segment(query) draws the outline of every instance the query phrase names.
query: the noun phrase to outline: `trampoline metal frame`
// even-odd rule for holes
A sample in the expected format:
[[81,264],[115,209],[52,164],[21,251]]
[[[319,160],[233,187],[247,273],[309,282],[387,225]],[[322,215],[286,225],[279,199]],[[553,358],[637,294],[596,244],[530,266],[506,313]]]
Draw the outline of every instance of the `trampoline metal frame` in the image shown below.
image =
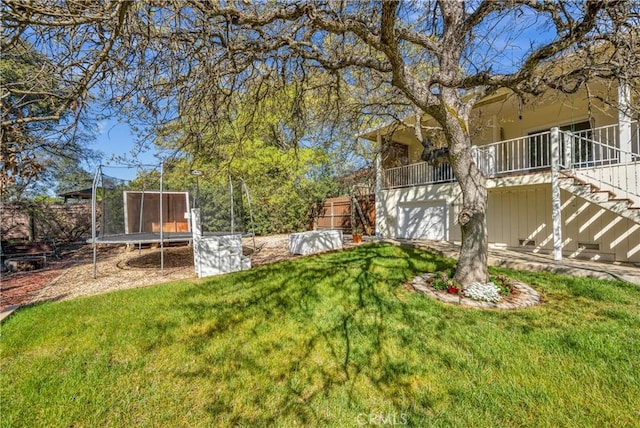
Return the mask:
[[[97,220],[97,193],[98,183],[102,175],[102,165],[99,165],[93,178],[91,203],[92,213],[92,232],[91,239],[86,242],[93,245],[93,278],[97,279],[97,244],[148,244],[159,243],[161,252],[161,274],[164,275],[164,242],[185,242],[193,240],[193,229],[189,232],[169,232],[165,233],[162,226],[163,222],[163,184],[164,166],[162,162],[160,165],[159,215],[160,226],[159,233],[148,232],[136,233],[120,234],[98,237],[96,224]],[[244,237],[249,236],[253,238],[253,245],[255,251],[255,239],[254,222],[249,192],[244,180],[241,180],[241,185],[246,194],[249,207],[249,211],[251,226],[251,234],[242,234]],[[234,233],[235,225],[233,219],[233,187],[230,176],[230,190],[232,217],[231,224],[231,233]],[[213,233],[205,233],[202,235],[228,235],[228,232],[215,232]],[[159,165],[139,165],[156,167]]]
[[[97,219],[97,193],[98,183],[103,176],[102,171],[102,165],[99,165],[94,176],[92,187],[92,197],[91,201],[92,213],[92,236],[90,242],[93,246],[93,279],[97,279],[97,247],[98,243],[118,244],[126,243],[127,244],[160,243],[161,255],[161,274],[164,275],[164,244],[165,240],[163,228],[163,184],[164,166],[162,162],[159,166],[160,170],[159,193],[160,197],[159,204],[159,219],[160,225],[159,236],[156,240],[155,236],[151,239],[150,235],[156,235],[152,233],[110,235],[114,239],[108,239],[111,237],[102,237],[98,238],[96,225]],[[140,239],[132,239],[130,238],[137,235],[144,235],[144,238],[139,236]],[[185,239],[181,236],[180,241],[190,240],[191,238]],[[156,167],[159,165],[138,165],[141,166],[151,166]],[[120,236],[127,236],[127,239],[121,239]],[[132,164],[126,167],[133,167]],[[171,241],[171,238],[166,239]]]

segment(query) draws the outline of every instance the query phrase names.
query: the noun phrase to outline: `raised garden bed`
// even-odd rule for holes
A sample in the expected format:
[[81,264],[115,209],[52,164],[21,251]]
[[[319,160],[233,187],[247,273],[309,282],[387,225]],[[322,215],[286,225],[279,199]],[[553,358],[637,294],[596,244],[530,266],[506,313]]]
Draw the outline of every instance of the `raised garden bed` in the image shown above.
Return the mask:
[[37,270],[45,268],[47,263],[47,257],[44,255],[37,255],[35,256],[24,256],[20,257],[10,258],[4,261],[4,265],[6,269],[10,272],[14,272],[29,271]]
[[41,242],[32,242],[30,243],[12,243],[14,244],[3,243],[2,248],[2,254],[1,258],[3,271],[15,272],[39,270],[45,268],[47,264],[47,258],[55,255],[54,248],[49,244]]

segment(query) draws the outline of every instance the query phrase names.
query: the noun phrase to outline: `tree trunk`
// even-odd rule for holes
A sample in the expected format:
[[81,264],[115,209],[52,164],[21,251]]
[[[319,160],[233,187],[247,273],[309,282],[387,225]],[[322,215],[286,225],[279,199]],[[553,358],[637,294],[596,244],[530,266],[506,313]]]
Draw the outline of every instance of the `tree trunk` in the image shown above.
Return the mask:
[[[488,245],[486,221],[486,215],[485,210],[477,210],[473,212],[467,207],[466,200],[469,198],[464,198],[463,209],[458,218],[461,227],[462,235],[462,245],[454,279],[464,286],[477,282],[483,283],[487,282],[488,276],[487,263],[488,265]],[[467,213],[472,213],[469,218]],[[463,221],[468,221],[464,225]]]
[[476,282],[486,283],[488,278],[488,234],[486,217],[487,199],[486,179],[477,166],[472,155],[468,115],[461,102],[457,102],[457,108],[446,108],[443,117],[442,124],[450,149],[450,161],[452,169],[462,191],[462,206],[458,216],[458,220],[462,234],[462,245],[454,278],[464,287]]

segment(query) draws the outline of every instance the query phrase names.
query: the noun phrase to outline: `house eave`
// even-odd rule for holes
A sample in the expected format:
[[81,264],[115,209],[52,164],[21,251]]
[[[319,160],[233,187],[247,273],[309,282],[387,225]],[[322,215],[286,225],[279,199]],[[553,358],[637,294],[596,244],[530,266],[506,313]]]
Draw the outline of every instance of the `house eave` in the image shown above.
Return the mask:
[[[377,127],[372,127],[354,136],[357,138],[362,138],[376,142],[378,133],[383,135],[388,134],[388,130],[392,127],[396,127],[396,130],[406,129],[407,127],[415,124],[415,115],[408,115],[398,120],[392,120],[387,122],[381,126]],[[503,101],[512,93],[510,89],[503,88],[490,95],[480,100],[474,105],[474,109],[494,103]],[[425,113],[422,118],[427,120],[432,117]]]

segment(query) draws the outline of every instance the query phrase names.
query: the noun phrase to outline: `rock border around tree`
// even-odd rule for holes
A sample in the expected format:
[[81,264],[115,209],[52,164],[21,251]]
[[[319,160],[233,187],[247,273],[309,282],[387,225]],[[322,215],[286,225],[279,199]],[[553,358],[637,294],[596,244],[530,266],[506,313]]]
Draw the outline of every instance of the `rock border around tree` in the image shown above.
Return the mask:
[[412,289],[443,302],[468,307],[482,309],[495,309],[512,310],[525,308],[535,306],[541,304],[542,298],[538,292],[524,283],[515,281],[510,284],[514,290],[513,295],[505,296],[497,303],[479,301],[466,297],[461,294],[453,294],[449,293],[445,290],[437,290],[430,285],[430,281],[436,274],[428,273],[416,277],[408,284]]

